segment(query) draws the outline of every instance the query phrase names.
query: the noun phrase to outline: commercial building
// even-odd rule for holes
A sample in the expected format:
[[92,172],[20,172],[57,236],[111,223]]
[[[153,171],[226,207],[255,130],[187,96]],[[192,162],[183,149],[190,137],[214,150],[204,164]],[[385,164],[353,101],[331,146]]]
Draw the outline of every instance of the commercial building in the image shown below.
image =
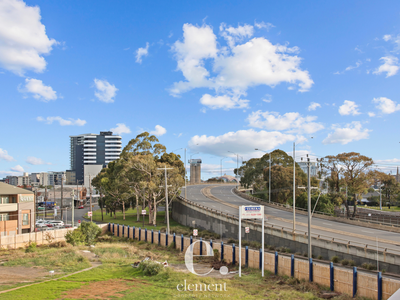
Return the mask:
[[189,159],[190,167],[190,184],[201,183],[201,166],[202,160],[200,159],[191,159],[190,161]]
[[0,183],[0,235],[5,236],[33,232],[35,224],[35,196],[33,192],[4,183]]
[[75,171],[75,179],[80,183],[84,182],[86,187],[89,185],[89,176],[92,178],[98,174],[98,172],[110,162],[119,158],[122,151],[122,145],[121,136],[115,135],[110,131],[105,132],[100,132],[100,134],[95,134],[91,133],[74,136],[70,136],[70,171]]

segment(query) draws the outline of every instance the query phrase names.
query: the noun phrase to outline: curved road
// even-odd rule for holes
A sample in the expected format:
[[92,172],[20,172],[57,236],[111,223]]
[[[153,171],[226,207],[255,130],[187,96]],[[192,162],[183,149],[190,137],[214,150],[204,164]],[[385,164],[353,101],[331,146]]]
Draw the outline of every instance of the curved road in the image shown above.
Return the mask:
[[[312,236],[320,235],[324,239],[333,239],[343,242],[351,241],[352,244],[360,245],[364,246],[366,243],[371,248],[376,249],[378,239],[379,248],[388,248],[388,252],[395,253],[400,255],[400,234],[392,232],[364,227],[355,225],[351,225],[339,222],[322,219],[314,217],[312,220]],[[238,209],[210,199],[203,195],[201,190],[209,185],[197,185],[193,186],[188,186],[187,195],[187,199],[200,204],[227,213],[238,216]],[[290,231],[293,227],[293,213],[265,206],[266,226],[283,227]],[[229,186],[218,186],[211,188],[211,194],[224,202],[235,205],[256,205],[255,203],[242,198],[233,193],[234,186]],[[303,234],[307,231],[307,224],[308,220],[306,215],[296,214],[296,233]]]

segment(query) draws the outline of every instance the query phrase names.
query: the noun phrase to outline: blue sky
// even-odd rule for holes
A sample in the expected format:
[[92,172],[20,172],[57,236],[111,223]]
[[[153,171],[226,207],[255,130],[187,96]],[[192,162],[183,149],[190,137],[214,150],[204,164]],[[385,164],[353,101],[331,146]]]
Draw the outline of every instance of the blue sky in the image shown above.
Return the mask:
[[[400,112],[399,82],[400,30],[400,3],[396,1],[274,1],[30,1],[0,0],[0,99],[1,103],[0,178],[23,172],[57,171],[69,169],[69,136],[113,129],[123,137],[123,145],[144,130],[154,132],[169,151],[186,147],[190,156],[203,159],[203,178],[219,175],[221,158],[230,157],[223,162],[224,173],[231,174],[237,157],[227,151],[238,153],[240,160],[263,155],[256,148],[268,151],[278,148],[291,153],[295,141],[298,160],[307,153],[318,157],[353,151],[372,157],[380,168],[386,172],[393,171],[400,162],[397,129]],[[175,152],[184,155],[181,149]]]

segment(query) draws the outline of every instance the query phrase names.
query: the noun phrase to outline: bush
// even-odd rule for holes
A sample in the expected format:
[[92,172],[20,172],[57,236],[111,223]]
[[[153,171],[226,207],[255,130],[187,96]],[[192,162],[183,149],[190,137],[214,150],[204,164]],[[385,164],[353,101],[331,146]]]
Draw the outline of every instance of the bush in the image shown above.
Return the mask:
[[336,263],[340,262],[339,261],[339,257],[338,256],[334,256],[331,258],[331,262]]
[[349,265],[349,261],[347,259],[343,259],[341,262],[342,265],[345,266]]
[[80,228],[79,228],[84,236],[85,240],[85,243],[88,245],[93,245],[95,242],[97,238],[101,233],[101,229],[98,226],[98,225],[92,222],[83,222],[82,224],[81,222]]
[[164,268],[162,264],[159,264],[150,260],[147,260],[140,263],[139,268],[142,272],[143,270],[143,274],[147,276],[153,276],[159,274],[163,269]]
[[68,244],[64,241],[57,241],[55,242],[54,242],[48,245],[49,247],[56,248],[66,247],[67,245]]
[[356,266],[356,264],[354,260],[349,260],[349,265],[352,266]]
[[72,231],[68,231],[68,232],[65,236],[65,238],[66,242],[74,246],[81,245],[83,245],[85,242],[85,237],[80,228],[79,228]]
[[368,263],[364,263],[360,266],[363,268],[369,270],[375,270],[376,268],[376,266],[372,264]]
[[27,247],[25,251],[26,253],[35,252],[36,250],[36,246],[38,245],[34,242],[30,243]]
[[320,254],[317,258],[320,260],[324,259],[323,258]]

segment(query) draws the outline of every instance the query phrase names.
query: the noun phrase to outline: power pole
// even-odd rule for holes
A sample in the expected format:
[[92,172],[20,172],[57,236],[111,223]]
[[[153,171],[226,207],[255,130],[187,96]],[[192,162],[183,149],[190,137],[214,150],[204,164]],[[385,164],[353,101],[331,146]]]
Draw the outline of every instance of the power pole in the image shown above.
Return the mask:
[[311,195],[310,176],[310,158],[307,158],[308,166],[307,171],[307,178],[308,184],[307,182],[308,190],[308,254],[309,262],[312,257],[311,237]]
[[295,232],[296,226],[295,221],[296,223],[295,214],[296,216],[295,206],[296,208],[295,190],[295,169],[296,165],[295,156],[295,141],[293,144],[293,233]]
[[174,168],[166,168],[166,166],[163,168],[158,168],[158,170],[164,170],[165,172],[165,196],[166,206],[166,210],[167,226],[167,234],[169,234],[169,211],[168,194],[167,176],[167,170],[172,169]]
[[72,211],[72,228],[74,228],[74,206],[75,208],[74,203],[74,197],[75,195],[73,189],[72,191],[72,209],[71,207]]
[[61,207],[60,205],[61,211],[61,220],[63,220],[63,177],[61,180]]
[[269,154],[269,199],[268,199],[270,203],[271,201],[271,151]]
[[184,157],[185,165],[184,163],[185,173],[184,171],[185,176],[184,174],[185,178],[184,178],[185,180],[185,199],[187,199],[187,192],[186,177],[187,177],[186,172],[186,148],[184,149],[185,151]]

